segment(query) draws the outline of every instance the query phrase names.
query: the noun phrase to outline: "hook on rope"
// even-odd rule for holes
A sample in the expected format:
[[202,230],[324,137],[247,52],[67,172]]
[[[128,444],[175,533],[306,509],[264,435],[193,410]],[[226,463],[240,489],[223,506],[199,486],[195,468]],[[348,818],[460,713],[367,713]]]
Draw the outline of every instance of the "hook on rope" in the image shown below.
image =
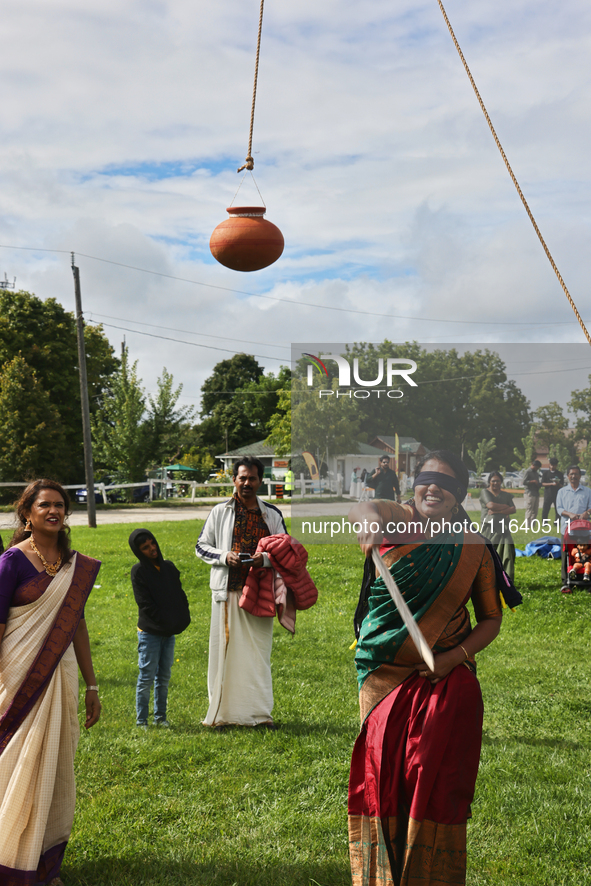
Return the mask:
[[253,157],[249,155],[245,159],[245,164],[240,167],[237,170],[238,173],[246,169],[252,171],[254,167],[254,161]]

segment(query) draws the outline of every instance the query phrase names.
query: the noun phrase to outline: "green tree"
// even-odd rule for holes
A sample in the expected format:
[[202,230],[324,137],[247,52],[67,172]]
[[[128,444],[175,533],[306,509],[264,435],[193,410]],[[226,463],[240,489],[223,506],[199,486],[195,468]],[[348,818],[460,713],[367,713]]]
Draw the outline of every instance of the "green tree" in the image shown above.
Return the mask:
[[91,420],[95,465],[120,481],[131,482],[138,482],[144,479],[149,458],[144,421],[145,399],[143,389],[137,375],[137,361],[129,365],[128,349],[124,348],[119,369],[112,378],[110,388],[103,398],[102,404]]
[[215,459],[206,451],[199,451],[194,448],[183,455],[179,460],[179,464],[186,465],[200,472],[190,478],[202,482],[208,479],[210,473],[214,472],[216,466]]
[[244,389],[253,384],[257,384],[263,375],[263,370],[253,356],[242,353],[217,363],[212,374],[204,383],[201,389],[202,393],[201,411],[202,421],[194,430],[192,445],[200,449],[206,449],[212,456],[259,440],[263,434],[257,424],[244,409]]
[[552,402],[535,410],[534,414],[534,418],[537,428],[536,440],[538,444],[545,447],[549,450],[553,446],[557,444],[565,445],[566,438],[564,432],[568,427],[568,420],[564,414],[562,407],[555,401]]
[[589,387],[573,391],[568,403],[569,409],[575,413],[576,419],[575,434],[569,441],[571,445],[570,450],[573,457],[569,463],[578,463],[589,472],[591,472],[591,422],[591,375],[588,375]]
[[272,415],[267,425],[269,433],[266,442],[274,447],[276,454],[281,455],[288,455],[292,450],[292,421],[291,398],[291,384],[289,389],[282,389],[279,394],[276,412]]
[[492,460],[489,454],[495,450],[496,446],[496,441],[494,437],[489,440],[484,439],[479,443],[474,451],[469,450],[468,453],[474,464],[477,477],[480,477],[485,470],[486,465]]
[[157,382],[157,392],[154,398],[148,394],[148,408],[143,430],[145,435],[147,450],[146,464],[151,463],[158,465],[169,464],[177,460],[182,447],[182,428],[194,418],[194,409],[188,406],[178,407],[178,401],[183,389],[182,384],[175,388],[173,376],[164,367],[162,375]]
[[568,403],[569,409],[575,413],[577,433],[580,438],[591,439],[591,374],[588,378],[590,384],[587,388],[571,392],[571,398]]
[[271,372],[260,376],[258,380],[249,382],[237,390],[232,405],[238,410],[242,411],[249,421],[253,432],[257,434],[257,439],[265,438],[269,431],[269,424],[276,414],[280,414],[285,411],[285,401],[281,398],[284,391],[290,392],[291,384],[291,370],[285,366],[281,366],[276,376]]
[[[497,353],[488,350],[460,353],[455,349],[426,350],[415,342],[396,345],[387,340],[379,345],[360,343],[349,349],[345,355],[351,361],[357,358],[360,378],[373,380],[378,374],[378,361],[391,357],[415,360],[418,369],[412,376],[418,387],[401,386],[404,396],[397,400],[374,396],[356,402],[368,441],[382,434],[414,437],[428,448],[448,448],[462,455],[470,448],[474,449],[482,439],[497,438],[497,459],[507,462],[513,455],[513,448],[530,426],[528,401],[515,383],[507,378],[505,365]],[[301,369],[298,374],[306,377]]]
[[527,435],[521,439],[522,448],[515,447],[514,452],[515,459],[513,462],[513,468],[520,470],[529,468],[536,456],[537,449],[536,446],[536,439],[537,429],[535,424],[532,424],[530,429]]
[[228,359],[219,362],[214,368],[212,375],[202,385],[201,415],[206,417],[214,414],[221,404],[227,405],[231,403],[237,390],[242,388],[252,382],[257,382],[263,374],[263,370],[253,356],[243,353],[239,353]]
[[563,441],[562,443],[558,442],[550,445],[549,450],[549,457],[556,457],[558,460],[558,466],[561,471],[565,472],[571,464],[579,460],[573,456],[573,454],[567,445]]
[[319,390],[309,390],[302,379],[293,380],[291,401],[292,409],[292,434],[291,438],[292,452],[310,451],[316,458],[319,470],[328,457],[340,455],[356,451],[357,444],[364,435],[360,433],[359,414],[354,401],[347,397],[336,397],[337,382],[333,380],[334,395],[319,397]]
[[[75,316],[66,310],[54,299],[43,300],[27,292],[0,290],[0,366],[9,362],[20,354],[35,373],[37,381],[46,392],[50,402],[58,411],[62,423],[65,451],[68,457],[62,476],[63,481],[84,480],[82,430]],[[111,377],[119,365],[112,348],[99,326],[86,326],[84,330],[91,413],[98,409]]]
[[34,371],[20,355],[4,364],[0,376],[0,478],[3,482],[24,481],[44,476],[62,479],[67,470],[68,461],[64,446],[65,436],[58,409],[51,403],[49,395],[43,388]]

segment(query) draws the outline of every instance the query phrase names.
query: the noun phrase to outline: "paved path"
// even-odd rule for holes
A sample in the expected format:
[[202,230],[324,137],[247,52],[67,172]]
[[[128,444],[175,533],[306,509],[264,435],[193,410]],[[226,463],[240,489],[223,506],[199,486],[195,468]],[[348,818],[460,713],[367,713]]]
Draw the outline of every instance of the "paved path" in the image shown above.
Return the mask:
[[[201,505],[192,507],[135,508],[110,510],[97,510],[97,525],[103,525],[121,523],[132,523],[139,524],[166,521],[174,522],[196,519],[206,519],[214,505],[219,503],[219,499],[211,499]],[[351,501],[328,503],[294,499],[294,516],[301,517],[328,516],[346,516],[351,506]],[[69,518],[70,525],[75,526],[87,525],[87,515],[85,511],[74,511]],[[9,513],[0,513],[0,530],[13,529],[15,525],[13,515]],[[272,502],[281,509],[285,517],[292,517],[292,505],[284,502]],[[473,499],[468,506],[468,511],[480,511],[480,504]],[[517,495],[514,500],[518,509],[524,509],[523,496]]]
[[[195,520],[200,519],[206,519],[214,505],[219,502],[215,500],[202,506],[192,507],[135,508],[110,510],[97,510],[97,525],[103,525],[121,523],[134,523],[140,525],[154,522]],[[76,511],[70,515],[69,520],[70,526],[82,526],[88,523],[86,511]],[[0,530],[11,530],[15,528],[14,515],[10,513],[0,513]],[[286,517],[291,516],[291,505],[281,505],[281,510]]]

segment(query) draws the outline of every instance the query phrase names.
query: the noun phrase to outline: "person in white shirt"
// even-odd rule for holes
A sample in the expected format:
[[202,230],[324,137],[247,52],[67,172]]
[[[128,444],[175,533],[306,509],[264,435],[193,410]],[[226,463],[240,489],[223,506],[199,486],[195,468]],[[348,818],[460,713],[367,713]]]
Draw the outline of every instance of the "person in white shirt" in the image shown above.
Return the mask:
[[556,510],[561,519],[561,533],[564,534],[570,521],[577,519],[589,519],[591,511],[591,489],[580,484],[581,476],[580,468],[576,465],[571,465],[568,469],[567,474],[569,485],[559,489],[556,500]]
[[261,537],[287,533],[281,510],[258,498],[256,493],[263,479],[264,467],[259,459],[246,456],[238,460],[233,467],[234,497],[212,508],[196,545],[196,555],[211,567],[212,615],[210,632],[208,678],[209,708],[203,724],[222,729],[230,725],[275,727],[272,717],[273,697],[270,661],[273,631],[273,619],[254,616],[239,607],[240,596],[250,568],[272,567],[267,553],[256,553],[257,544]]

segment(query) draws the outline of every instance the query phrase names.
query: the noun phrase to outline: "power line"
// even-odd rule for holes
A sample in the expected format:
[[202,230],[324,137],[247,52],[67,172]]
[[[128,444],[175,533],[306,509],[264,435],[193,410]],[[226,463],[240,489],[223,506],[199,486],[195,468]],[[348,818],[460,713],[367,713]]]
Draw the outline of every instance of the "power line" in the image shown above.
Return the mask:
[[[564,325],[571,325],[576,321],[560,321],[553,323],[548,323],[524,321],[494,321],[454,319],[404,315],[397,315],[312,303],[256,293],[180,277],[111,260],[82,253],[76,251],[76,255],[92,260],[164,278],[232,293],[288,304],[294,307],[306,306],[314,308],[364,316],[380,317],[392,319],[437,323],[445,323],[481,326],[538,326],[542,327]],[[0,244],[0,248],[14,249],[61,254],[70,254],[70,250],[39,249],[41,248],[14,246]]]
[[123,322],[131,322],[135,324],[172,331],[212,338],[215,338],[229,342],[235,342],[259,345],[267,345],[273,347],[282,348],[286,350],[290,350],[289,346],[281,345],[274,345],[269,342],[254,341],[237,339],[227,336],[221,336],[200,332],[193,332],[189,330],[164,326],[161,324],[153,324],[142,321],[132,320],[128,318],[120,318],[89,311],[89,316],[103,317],[116,320]]
[[[195,347],[219,351],[236,354],[235,349],[231,349],[182,340],[174,338],[128,328],[109,323],[102,323],[98,324],[96,321],[88,320],[96,325],[101,325],[140,335],[161,339],[177,343],[181,343]],[[252,356],[281,363],[283,362],[281,358],[266,355],[252,354]]]

